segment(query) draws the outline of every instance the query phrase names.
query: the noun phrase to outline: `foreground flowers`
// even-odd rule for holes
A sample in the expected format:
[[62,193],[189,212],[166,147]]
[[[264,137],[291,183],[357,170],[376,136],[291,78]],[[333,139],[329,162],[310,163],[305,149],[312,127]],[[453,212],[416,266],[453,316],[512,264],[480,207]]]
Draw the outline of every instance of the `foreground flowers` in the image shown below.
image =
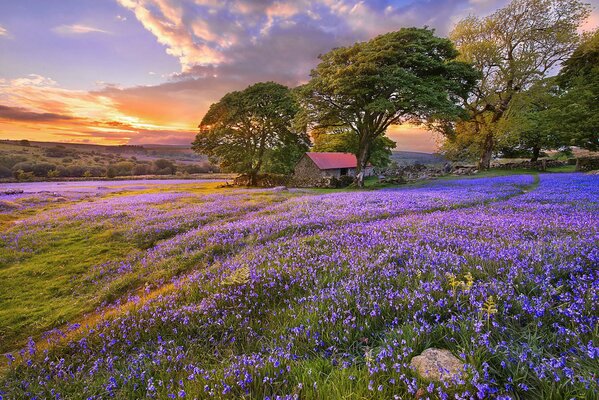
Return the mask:
[[[542,175],[538,184],[529,176],[443,182],[412,189],[320,195],[239,193],[228,199],[201,199],[201,205],[169,195],[146,202],[132,201],[135,211],[110,214],[128,200],[106,201],[106,215],[118,215],[124,230],[147,232],[142,209],[148,208],[148,225],[172,226],[170,233],[142,244],[150,248],[102,268],[97,285],[111,284],[128,274],[148,277],[150,291],[167,284],[164,277],[172,277],[173,288],[142,300],[132,297],[126,308],[103,307],[106,317],[88,328],[50,334],[42,351],[33,341],[24,352],[9,355],[13,363],[0,386],[7,397],[40,398],[207,398],[343,398],[404,398],[416,395],[435,398],[507,398],[588,397],[599,390],[599,312],[599,182],[597,176],[573,175]],[[455,382],[430,382],[420,379],[410,365],[411,358],[432,346],[448,349],[466,363],[464,375]],[[42,223],[30,221],[41,230],[73,222],[58,215]],[[215,209],[222,217],[212,219],[204,210]],[[193,226],[185,225],[185,209]],[[82,208],[73,215],[86,219]],[[8,232],[8,238],[24,232]],[[115,267],[125,261],[127,268]],[[253,196],[262,196],[258,205]]]

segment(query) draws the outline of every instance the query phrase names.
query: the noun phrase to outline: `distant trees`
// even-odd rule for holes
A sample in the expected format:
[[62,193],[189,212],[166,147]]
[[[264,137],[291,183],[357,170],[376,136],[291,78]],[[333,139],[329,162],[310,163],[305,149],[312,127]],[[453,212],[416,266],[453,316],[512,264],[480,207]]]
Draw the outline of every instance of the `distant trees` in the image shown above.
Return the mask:
[[154,165],[156,174],[160,175],[164,175],[175,174],[176,172],[176,167],[174,163],[172,161],[164,159],[159,159],[154,161]]
[[[537,82],[544,78],[573,52],[579,40],[577,29],[589,14],[589,6],[578,0],[513,0],[509,5],[484,18],[470,16],[459,22],[450,35],[460,52],[460,59],[473,65],[482,76],[466,103],[469,119],[456,125],[454,129],[447,131],[448,140],[445,151],[455,154],[478,154],[479,169],[488,169],[493,154],[501,137],[505,132],[505,121],[508,111],[517,95],[530,89]],[[531,126],[527,133],[535,132],[537,127]]]
[[249,174],[251,185],[255,184],[258,174],[263,172],[286,173],[290,172],[295,163],[308,148],[309,139],[305,131],[294,129],[292,123],[298,111],[298,105],[289,89],[282,85],[272,82],[256,83],[243,90],[229,93],[211,106],[199,125],[200,131],[192,145],[194,150],[207,156],[225,171]]
[[[364,170],[371,158],[375,142],[384,135],[389,126],[410,122],[434,124],[440,121],[457,119],[463,112],[460,104],[472,88],[477,76],[468,64],[455,60],[458,54],[450,40],[436,37],[431,29],[405,28],[398,31],[381,35],[369,41],[335,49],[320,57],[321,62],[311,73],[311,81],[299,90],[303,111],[302,116],[307,126],[318,129],[346,127],[354,134],[357,145],[355,151],[358,162],[358,172]],[[358,173],[357,184],[363,186],[363,174]]]

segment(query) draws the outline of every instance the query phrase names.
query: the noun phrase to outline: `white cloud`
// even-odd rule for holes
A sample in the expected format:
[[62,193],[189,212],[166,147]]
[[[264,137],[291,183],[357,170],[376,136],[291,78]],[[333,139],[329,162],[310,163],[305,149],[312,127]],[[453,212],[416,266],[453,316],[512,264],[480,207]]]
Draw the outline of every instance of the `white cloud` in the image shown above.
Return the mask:
[[5,36],[9,36],[8,30],[1,26],[0,27],[0,37]]
[[100,33],[108,34],[111,32],[90,26],[81,24],[74,24],[72,25],[61,25],[52,29],[57,33],[67,35],[77,34]]
[[56,86],[57,82],[50,78],[42,76],[38,74],[30,74],[25,77],[13,79],[10,81],[10,85],[14,87],[28,87],[32,86],[43,87],[49,87]]
[[123,22],[127,20],[127,17],[120,15],[118,15],[115,17],[118,21]]

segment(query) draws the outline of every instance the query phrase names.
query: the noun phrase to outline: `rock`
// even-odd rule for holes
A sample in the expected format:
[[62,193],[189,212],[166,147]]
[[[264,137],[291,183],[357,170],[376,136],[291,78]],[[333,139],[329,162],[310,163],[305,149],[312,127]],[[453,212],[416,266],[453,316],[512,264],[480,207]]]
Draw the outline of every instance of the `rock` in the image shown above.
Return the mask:
[[272,189],[275,192],[281,192],[288,191],[288,188],[285,186],[277,186]]
[[464,364],[448,350],[444,349],[429,348],[422,352],[421,355],[413,357],[410,363],[423,378],[436,381],[445,380],[451,380],[453,377],[460,376],[464,370]]

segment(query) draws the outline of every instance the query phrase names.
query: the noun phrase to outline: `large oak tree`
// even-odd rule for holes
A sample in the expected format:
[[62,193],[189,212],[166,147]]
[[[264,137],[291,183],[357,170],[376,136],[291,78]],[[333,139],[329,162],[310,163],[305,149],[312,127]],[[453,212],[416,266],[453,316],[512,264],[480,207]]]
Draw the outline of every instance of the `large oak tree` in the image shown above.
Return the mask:
[[578,28],[589,14],[589,6],[578,0],[514,0],[507,6],[484,18],[470,16],[459,22],[450,35],[460,52],[460,59],[473,64],[482,76],[466,104],[470,118],[468,123],[459,124],[450,140],[463,146],[476,147],[479,155],[479,168],[488,170],[503,119],[517,93],[527,90],[536,82],[551,74],[575,49],[579,39]]
[[229,93],[211,106],[199,125],[200,131],[192,145],[194,150],[207,156],[225,171],[249,174],[250,184],[255,185],[258,174],[264,172],[289,173],[297,161],[308,148],[309,139],[305,131],[293,129],[292,123],[298,110],[298,105],[290,90],[281,84],[269,82],[255,84],[243,90]]
[[[330,129],[336,127],[348,127],[356,137],[356,155],[358,162],[358,172],[363,171],[370,159],[374,140],[384,135],[389,126],[410,122],[433,124],[438,121],[458,118],[462,112],[460,103],[470,90],[476,78],[476,74],[467,63],[455,61],[458,54],[450,40],[436,37],[431,29],[405,28],[398,31],[381,35],[369,41],[335,49],[321,56],[319,65],[311,72],[311,80],[299,90],[304,120],[311,129]],[[358,173],[357,184],[363,186],[363,174]]]

